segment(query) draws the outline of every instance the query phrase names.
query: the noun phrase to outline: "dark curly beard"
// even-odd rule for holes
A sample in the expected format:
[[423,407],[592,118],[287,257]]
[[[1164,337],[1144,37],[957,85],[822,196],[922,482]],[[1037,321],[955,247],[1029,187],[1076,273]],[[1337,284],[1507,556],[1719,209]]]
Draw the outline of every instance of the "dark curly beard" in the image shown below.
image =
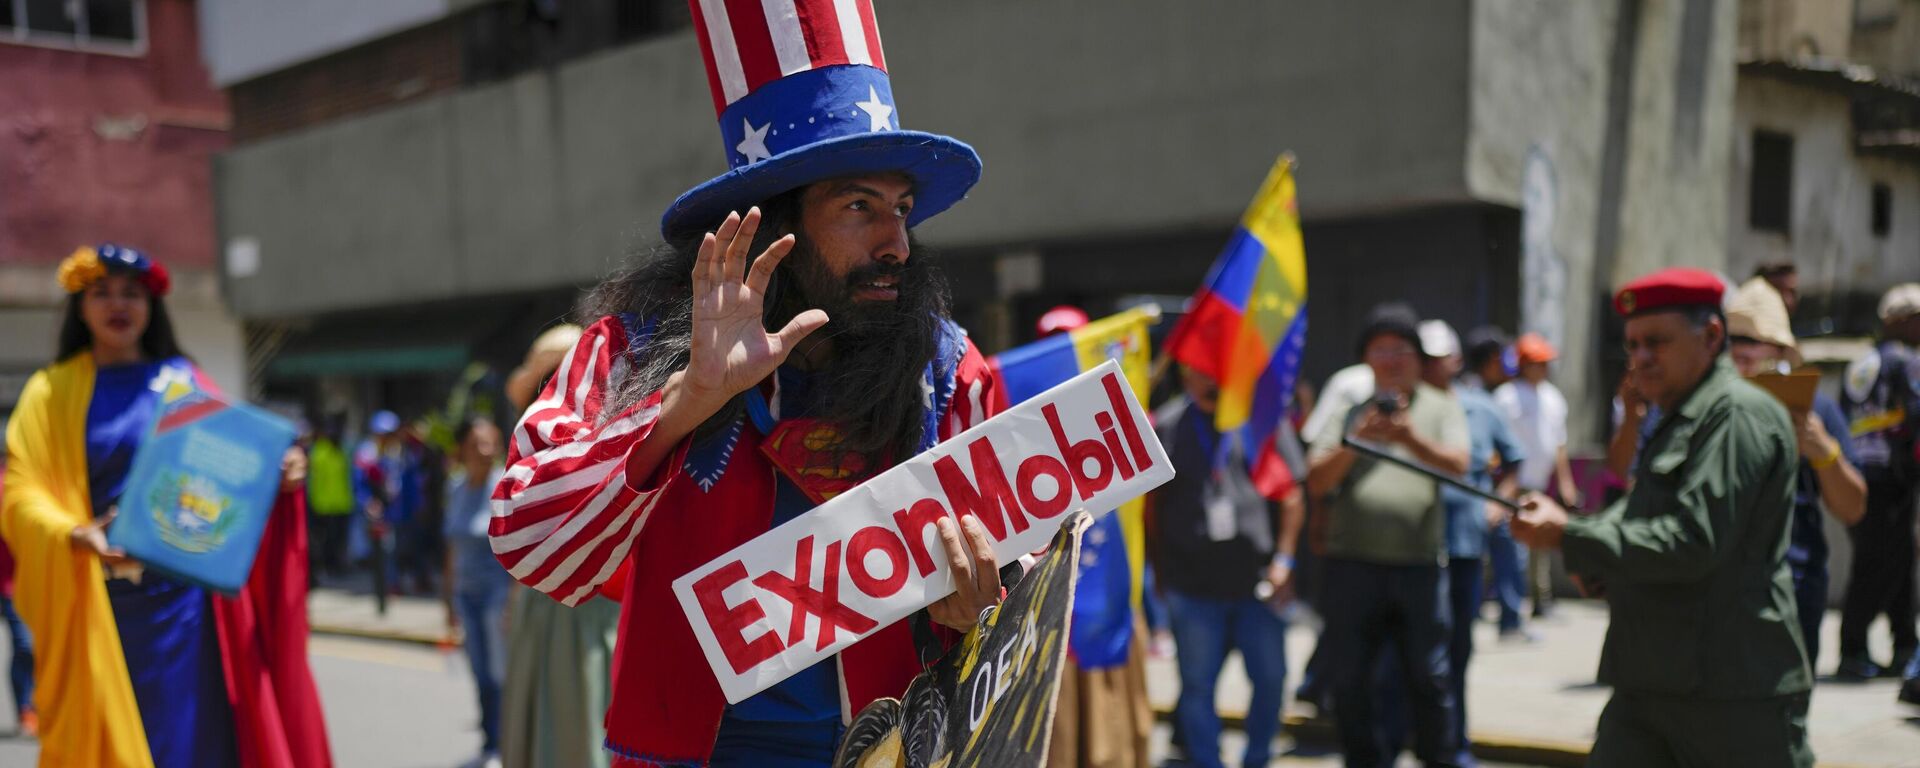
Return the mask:
[[[800,312],[817,307],[827,312],[830,321],[808,339],[831,340],[831,355],[817,370],[810,415],[840,425],[844,436],[838,450],[864,459],[866,467],[883,468],[918,453],[925,428],[922,381],[927,367],[937,353],[942,324],[950,315],[947,281],[935,261],[909,233],[910,258],[901,266],[868,264],[843,279],[832,275],[802,232],[793,250],[782,263],[769,286],[764,324],[770,331],[779,329]],[[609,395],[601,416],[609,419],[663,387],[670,376],[686,367],[691,351],[691,272],[700,241],[696,239],[658,246],[587,294],[577,314],[583,326],[622,311],[656,321],[650,342],[632,354],[630,376]],[[764,220],[750,252],[760,253],[784,232],[799,230],[798,194],[791,193],[761,206]],[[885,274],[899,277],[898,296],[893,302],[854,302],[853,286]],[[694,431],[696,441],[725,430],[744,415],[744,397],[736,397]]]
[[[868,467],[884,467],[918,453],[925,428],[925,369],[938,353],[940,326],[949,315],[945,276],[923,254],[897,264],[867,263],[842,278],[833,275],[807,241],[801,239],[781,266],[786,285],[769,314],[768,328],[779,328],[799,313],[814,307],[826,311],[830,321],[809,339],[831,342],[831,359],[816,372],[815,401],[810,404],[812,416],[840,425],[845,435],[840,450],[866,458]],[[894,301],[858,301],[853,297],[857,286],[887,275],[898,279],[898,295]]]

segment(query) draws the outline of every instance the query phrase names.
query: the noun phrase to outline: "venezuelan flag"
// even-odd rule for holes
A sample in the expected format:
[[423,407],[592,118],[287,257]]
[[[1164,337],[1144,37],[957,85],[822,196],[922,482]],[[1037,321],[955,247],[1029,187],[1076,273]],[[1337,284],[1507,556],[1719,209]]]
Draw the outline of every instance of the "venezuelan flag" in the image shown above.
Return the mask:
[[1293,479],[1273,447],[1273,433],[1284,416],[1297,376],[1307,328],[1306,266],[1299,224],[1291,156],[1282,156],[1273,166],[1230,240],[1166,342],[1166,353],[1171,359],[1212,377],[1219,385],[1219,400],[1214,414],[1216,429],[1223,434],[1239,429],[1245,445],[1261,445],[1252,470],[1255,486],[1266,496],[1277,499],[1292,488]]
[[[1143,498],[1126,502],[1115,514],[1100,516],[1083,540],[1069,641],[1076,662],[1084,669],[1106,668],[1126,662],[1135,611],[1140,602],[1144,555]],[[1002,408],[1027,400],[1109,359],[1117,361],[1141,404],[1147,402],[1151,358],[1148,329],[1159,317],[1157,310],[1133,309],[1089,323],[1081,328],[1006,351],[990,360],[1006,401],[999,404]]]

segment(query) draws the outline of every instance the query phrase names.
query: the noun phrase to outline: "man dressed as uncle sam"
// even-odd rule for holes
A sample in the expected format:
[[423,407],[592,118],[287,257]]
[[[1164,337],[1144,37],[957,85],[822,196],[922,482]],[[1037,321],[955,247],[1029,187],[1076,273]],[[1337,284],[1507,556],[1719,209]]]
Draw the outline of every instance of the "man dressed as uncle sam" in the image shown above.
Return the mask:
[[830,761],[847,717],[878,698],[901,696],[922,667],[920,646],[972,627],[1003,596],[989,538],[975,517],[936,523],[957,591],[927,609],[925,618],[896,623],[741,702],[729,706],[672,589],[672,581],[835,495],[987,418],[998,393],[986,361],[949,316],[946,279],[918,247],[911,228],[960,201],[981,175],[981,161],[968,145],[942,135],[902,130],[870,0],[694,0],[690,4],[719,120],[728,171],[680,196],[661,218],[664,244],[594,290],[584,306],[588,328],[514,432],[490,530],[493,550],[516,579],[570,606],[603,591],[623,601],[605,743],[616,766],[817,766]]

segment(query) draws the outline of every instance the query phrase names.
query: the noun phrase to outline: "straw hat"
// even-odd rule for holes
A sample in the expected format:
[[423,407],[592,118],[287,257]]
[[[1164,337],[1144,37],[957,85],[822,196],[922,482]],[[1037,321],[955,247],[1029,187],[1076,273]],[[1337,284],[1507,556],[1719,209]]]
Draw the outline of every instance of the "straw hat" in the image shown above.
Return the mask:
[[1742,284],[1728,302],[1726,308],[1729,335],[1777,345],[1786,349],[1789,362],[1798,365],[1801,361],[1784,301],[1776,289],[1762,277],[1754,277]]
[[579,325],[561,324],[547,330],[535,340],[528,351],[524,363],[509,374],[505,386],[508,396],[518,408],[523,409],[537,397],[539,388],[556,369],[584,333]]

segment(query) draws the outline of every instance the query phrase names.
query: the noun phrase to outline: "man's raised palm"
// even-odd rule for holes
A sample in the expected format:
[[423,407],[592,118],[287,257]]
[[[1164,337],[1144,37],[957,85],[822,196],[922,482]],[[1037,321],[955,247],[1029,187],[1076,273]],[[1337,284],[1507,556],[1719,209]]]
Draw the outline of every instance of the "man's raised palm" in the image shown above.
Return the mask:
[[718,398],[729,398],[760,382],[782,363],[803,338],[827,322],[826,313],[816,309],[802,312],[777,333],[766,333],[763,322],[765,295],[773,271],[794,246],[792,234],[775,241],[747,268],[748,252],[761,220],[756,207],[743,217],[731,213],[716,232],[707,235],[700,247],[693,271],[692,347],[685,384],[694,392]]

